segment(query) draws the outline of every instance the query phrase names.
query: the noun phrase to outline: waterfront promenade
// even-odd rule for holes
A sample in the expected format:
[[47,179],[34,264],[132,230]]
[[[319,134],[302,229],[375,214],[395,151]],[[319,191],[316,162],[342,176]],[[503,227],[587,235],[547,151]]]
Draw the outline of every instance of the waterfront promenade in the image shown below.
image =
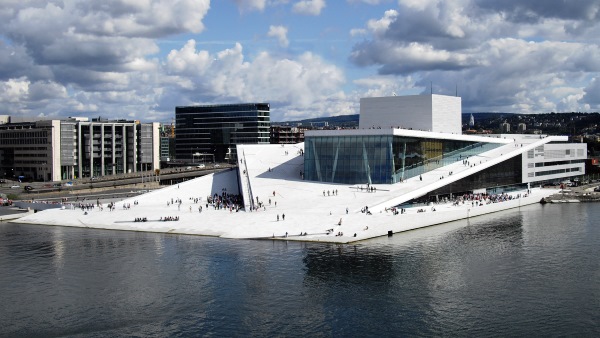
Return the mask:
[[[394,185],[357,185],[327,184],[303,181],[300,175],[303,161],[299,146],[288,145],[250,146],[242,147],[239,173],[234,169],[209,175],[115,202],[110,209],[106,203],[100,205],[94,200],[84,201],[59,209],[48,210],[21,218],[18,222],[25,223],[121,230],[174,233],[213,236],[228,238],[270,238],[291,240],[347,243],[471,217],[536,203],[553,193],[555,189],[536,189],[512,192],[501,202],[478,202],[467,200],[458,204],[451,202],[428,205],[418,205],[396,212],[389,208],[414,198],[414,194],[434,189],[445,180],[457,180],[474,168],[463,166],[461,161]],[[238,211],[235,206],[217,208],[215,203],[209,203],[209,197],[213,198],[219,196],[245,196],[244,209]],[[482,165],[495,155],[483,153],[480,160]],[[441,179],[441,173],[451,169],[454,173]],[[238,191],[237,180],[242,181],[242,191]],[[515,145],[509,144],[505,146],[508,150]]]

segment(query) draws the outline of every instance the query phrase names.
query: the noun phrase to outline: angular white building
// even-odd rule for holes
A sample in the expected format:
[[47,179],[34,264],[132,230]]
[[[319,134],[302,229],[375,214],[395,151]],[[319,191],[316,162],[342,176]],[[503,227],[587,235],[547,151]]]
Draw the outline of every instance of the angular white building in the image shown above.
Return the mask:
[[[380,121],[382,125],[363,129],[310,131],[305,133],[305,142],[294,144],[237,144],[237,167],[122,201],[136,205],[134,209],[86,213],[76,210],[50,210],[25,217],[20,222],[40,224],[54,224],[124,230],[195,234],[231,238],[264,238],[347,243],[534,204],[559,190],[541,187],[543,183],[585,174],[586,143],[568,143],[567,136],[523,135],[508,135],[469,136],[459,133],[460,122],[454,121],[454,115],[461,116],[456,98],[433,95],[393,99],[384,98],[380,110],[374,108],[375,102],[361,103],[361,110],[366,109],[366,115],[361,123]],[[412,108],[396,108],[397,115],[391,114],[393,102],[413,102]],[[164,216],[177,216],[177,222],[164,222]],[[167,203],[174,195],[180,199],[180,204]],[[149,222],[135,222],[138,217],[147,217]],[[443,131],[421,131],[429,127]],[[445,101],[447,108],[435,107]],[[425,116],[412,116],[419,111]],[[405,128],[391,127],[398,123]]]

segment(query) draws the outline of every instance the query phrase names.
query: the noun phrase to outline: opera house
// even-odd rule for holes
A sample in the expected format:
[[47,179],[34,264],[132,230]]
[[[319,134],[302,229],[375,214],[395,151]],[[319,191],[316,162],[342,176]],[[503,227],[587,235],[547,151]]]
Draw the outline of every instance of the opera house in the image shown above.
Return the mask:
[[237,145],[238,167],[157,190],[118,203],[111,209],[97,207],[85,212],[76,206],[44,211],[21,218],[18,222],[109,229],[204,235],[231,238],[261,238],[348,243],[538,203],[543,198],[556,193],[555,189],[541,188],[541,183],[583,175],[587,149],[585,143],[568,143],[567,136],[525,135],[512,134],[479,136],[461,134],[461,97],[437,95],[412,95],[361,99],[359,128],[348,130],[322,130],[305,132],[305,143],[280,145]]

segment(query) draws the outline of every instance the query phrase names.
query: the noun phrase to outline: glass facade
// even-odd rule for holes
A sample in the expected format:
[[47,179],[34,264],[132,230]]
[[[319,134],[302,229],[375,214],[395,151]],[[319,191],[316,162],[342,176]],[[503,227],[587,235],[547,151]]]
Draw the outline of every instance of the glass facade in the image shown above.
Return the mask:
[[209,154],[217,161],[232,160],[236,158],[235,149],[235,144],[252,144],[269,143],[270,116],[270,105],[266,103],[248,103],[244,104],[215,105],[201,106],[176,107],[175,114],[176,118],[175,141],[175,155],[177,160],[194,160],[194,154]]
[[438,195],[447,195],[451,193],[456,194],[471,192],[474,190],[485,188],[489,191],[494,191],[495,188],[520,185],[522,181],[522,156],[516,156],[512,158],[486,169],[462,179],[448,184],[441,188],[430,192],[427,196],[432,197]]
[[386,184],[395,183],[421,174],[494,148],[501,144],[454,140],[408,137],[388,135],[362,135],[350,136],[343,136],[314,136],[306,137],[305,142],[304,175],[305,179],[314,181],[351,184]]

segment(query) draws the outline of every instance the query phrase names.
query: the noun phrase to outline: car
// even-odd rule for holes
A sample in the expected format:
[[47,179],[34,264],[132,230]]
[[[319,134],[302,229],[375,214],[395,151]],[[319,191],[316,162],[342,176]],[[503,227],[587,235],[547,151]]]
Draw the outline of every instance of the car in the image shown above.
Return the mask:
[[34,188],[32,186],[28,185],[24,187],[24,190],[29,191],[33,190]]
[[220,164],[215,164],[214,167],[220,167]]
[[20,188],[20,185],[12,185],[11,188],[16,189]]
[[193,167],[190,166],[186,167],[186,170],[191,170],[192,168]]
[[207,167],[204,165],[206,164],[200,164],[196,166],[196,168],[200,168],[199,169]]

